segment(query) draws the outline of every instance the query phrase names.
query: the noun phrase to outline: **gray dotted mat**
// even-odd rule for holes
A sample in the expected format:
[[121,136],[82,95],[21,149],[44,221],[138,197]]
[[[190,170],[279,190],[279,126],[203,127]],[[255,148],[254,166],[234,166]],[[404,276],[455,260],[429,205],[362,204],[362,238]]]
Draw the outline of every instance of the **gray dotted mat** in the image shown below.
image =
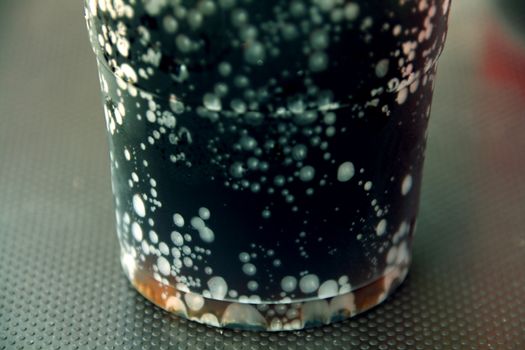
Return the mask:
[[1,1],[0,6],[0,349],[398,349],[525,349],[525,143],[525,95],[513,84],[486,74],[488,62],[496,61],[487,39],[488,23],[498,24],[482,1],[454,2],[448,46],[441,62],[433,112],[422,202],[416,237],[414,263],[406,283],[384,304],[349,321],[322,328],[292,333],[260,333],[223,331],[195,324],[168,314],[149,303],[130,286],[120,268],[110,187],[107,148],[94,57],[90,49],[82,15],[81,3],[77,1]]

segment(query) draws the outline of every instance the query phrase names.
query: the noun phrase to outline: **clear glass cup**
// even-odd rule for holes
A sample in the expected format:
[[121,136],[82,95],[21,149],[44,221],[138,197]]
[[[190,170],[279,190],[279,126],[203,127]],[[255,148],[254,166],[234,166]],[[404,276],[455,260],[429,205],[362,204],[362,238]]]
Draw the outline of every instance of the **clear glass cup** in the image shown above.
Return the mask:
[[86,0],[85,11],[90,37],[97,58],[110,148],[112,182],[123,269],[137,290],[156,305],[186,318],[213,326],[274,331],[300,329],[345,319],[381,303],[405,279],[411,258],[411,245],[418,207],[427,128],[437,61],[445,41],[450,1],[328,0],[150,0],[122,1]]

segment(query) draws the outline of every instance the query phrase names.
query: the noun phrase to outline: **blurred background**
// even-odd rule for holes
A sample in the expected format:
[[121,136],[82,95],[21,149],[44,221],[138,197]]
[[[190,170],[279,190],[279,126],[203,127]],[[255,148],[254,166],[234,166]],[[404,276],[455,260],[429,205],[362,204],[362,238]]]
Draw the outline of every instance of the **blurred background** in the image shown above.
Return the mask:
[[[51,348],[114,348],[255,349],[262,343],[266,349],[298,349],[303,337],[292,334],[261,338],[203,328],[167,315],[144,300],[129,287],[119,268],[105,133],[95,59],[89,44],[80,1],[0,0],[0,349]],[[304,349],[315,343],[318,348],[376,349],[386,349],[525,349],[525,2],[521,0],[453,0],[448,43],[440,62],[431,122],[423,192],[413,267],[408,281],[389,302],[353,320],[318,331],[306,331]]]

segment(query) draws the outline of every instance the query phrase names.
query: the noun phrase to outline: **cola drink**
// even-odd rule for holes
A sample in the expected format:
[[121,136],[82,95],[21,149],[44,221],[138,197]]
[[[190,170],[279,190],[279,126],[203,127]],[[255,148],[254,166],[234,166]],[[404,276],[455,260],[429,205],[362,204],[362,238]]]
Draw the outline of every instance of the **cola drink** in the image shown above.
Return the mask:
[[85,13],[92,45],[97,57],[110,150],[112,187],[116,206],[116,220],[123,270],[139,292],[158,306],[186,318],[214,326],[273,331],[300,329],[345,319],[379,304],[405,279],[411,258],[412,237],[416,221],[426,138],[437,61],[445,43],[449,0],[395,1],[373,0],[207,0],[195,1],[173,0],[90,0],[85,2]]

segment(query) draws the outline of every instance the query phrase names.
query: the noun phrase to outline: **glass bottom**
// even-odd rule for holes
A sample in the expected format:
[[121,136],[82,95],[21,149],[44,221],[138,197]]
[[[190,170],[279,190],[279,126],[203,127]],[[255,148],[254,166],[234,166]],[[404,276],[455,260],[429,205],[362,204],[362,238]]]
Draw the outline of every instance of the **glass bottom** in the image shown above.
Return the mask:
[[138,292],[151,302],[165,310],[184,318],[214,327],[259,331],[280,331],[297,330],[325,325],[341,321],[368,310],[384,301],[404,280],[408,272],[409,263],[390,265],[380,277],[372,282],[356,290],[337,296],[324,299],[314,299],[298,301],[287,303],[242,303],[212,299],[187,291],[179,290],[173,286],[164,284],[156,279],[146,270],[129,260],[130,255],[122,254],[121,261],[126,275]]

